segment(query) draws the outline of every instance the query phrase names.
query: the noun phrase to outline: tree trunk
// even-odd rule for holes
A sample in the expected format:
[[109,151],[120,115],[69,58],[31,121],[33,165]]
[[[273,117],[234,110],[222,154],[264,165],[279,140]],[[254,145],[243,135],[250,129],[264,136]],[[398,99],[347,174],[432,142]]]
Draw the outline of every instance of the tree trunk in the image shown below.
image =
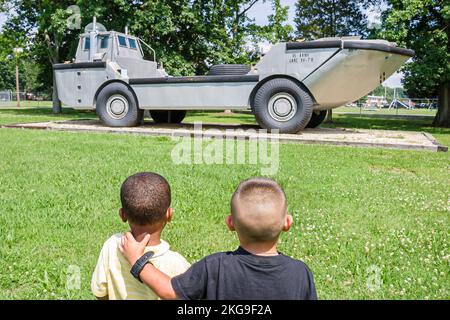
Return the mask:
[[438,111],[432,125],[439,127],[450,127],[450,82],[446,83],[442,83],[439,88],[439,92],[438,103],[439,104]]
[[54,114],[58,114],[62,113],[61,101],[59,100],[57,91],[55,74],[53,71],[53,87],[52,100],[53,104],[52,105],[53,112]]
[[[54,41],[51,40],[50,35],[46,32],[44,36],[47,43],[47,46],[49,57],[50,62],[52,66],[59,62],[59,50],[61,41],[58,40],[58,35],[54,32],[53,37]],[[53,79],[52,98],[52,108],[54,114],[61,114],[62,112],[61,102],[58,97],[56,82],[55,72],[53,70],[52,75]]]
[[327,112],[326,118],[325,119],[325,123],[331,123],[333,122],[332,115],[332,109],[329,109]]

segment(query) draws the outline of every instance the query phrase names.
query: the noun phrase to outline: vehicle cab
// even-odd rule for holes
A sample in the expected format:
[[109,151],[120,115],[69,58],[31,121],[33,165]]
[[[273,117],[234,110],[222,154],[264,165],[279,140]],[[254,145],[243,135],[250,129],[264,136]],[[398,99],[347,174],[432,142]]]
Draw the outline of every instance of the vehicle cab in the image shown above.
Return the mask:
[[[85,33],[80,36],[74,63],[91,62],[116,62],[120,68],[121,74],[126,78],[142,78],[167,76],[167,74],[162,68],[158,68],[155,55],[155,51],[149,46],[144,43],[137,37],[124,33],[112,31],[108,31],[100,24],[96,23],[95,27],[91,24],[86,27]],[[144,46],[150,52],[151,60],[145,60]]]

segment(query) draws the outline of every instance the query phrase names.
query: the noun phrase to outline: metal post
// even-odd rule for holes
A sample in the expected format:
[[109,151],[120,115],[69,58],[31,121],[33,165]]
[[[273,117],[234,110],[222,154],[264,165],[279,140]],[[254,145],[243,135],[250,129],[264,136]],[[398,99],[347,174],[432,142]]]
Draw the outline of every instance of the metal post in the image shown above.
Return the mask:
[[398,117],[398,106],[397,99],[396,88],[394,88],[394,101],[396,101],[396,105],[395,103],[396,109],[396,114]]
[[55,72],[53,72],[53,82],[52,101],[52,109],[54,114],[61,114],[62,112],[62,107],[61,102],[58,97],[57,87],[56,82]]
[[19,68],[18,61],[16,61],[16,91],[17,103],[17,107],[20,108],[20,91],[19,74]]
[[93,18],[93,29],[90,33],[90,44],[89,57],[89,61],[94,61],[94,58],[97,52],[97,44],[96,40],[97,30],[97,20],[95,16]]
[[16,61],[16,91],[17,103],[17,107],[20,108],[20,96],[19,71],[19,54],[23,52],[23,48],[18,47],[13,49],[14,55],[14,57]]

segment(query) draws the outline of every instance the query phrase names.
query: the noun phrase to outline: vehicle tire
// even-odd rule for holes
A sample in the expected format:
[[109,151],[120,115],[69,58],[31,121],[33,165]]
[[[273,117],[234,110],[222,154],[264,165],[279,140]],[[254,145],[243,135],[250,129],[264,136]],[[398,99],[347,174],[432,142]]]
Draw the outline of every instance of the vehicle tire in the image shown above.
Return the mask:
[[143,120],[143,110],[138,109],[138,104],[132,91],[129,87],[122,83],[115,82],[108,85],[102,89],[97,98],[96,107],[96,111],[99,117],[104,124],[111,127],[131,127],[140,125]]
[[311,118],[309,122],[306,127],[307,128],[315,128],[319,126],[325,119],[327,114],[327,110],[321,110],[319,111],[313,111]]
[[257,121],[261,127],[272,130],[277,129],[281,133],[296,133],[306,127],[310,120],[313,110],[313,100],[309,93],[308,93],[292,80],[281,78],[277,78],[264,83],[258,90],[254,98],[252,107]]
[[160,111],[155,110],[153,112],[151,109],[150,114],[153,120],[157,123],[181,123],[184,119],[186,115],[187,111],[183,110]]
[[207,75],[244,75],[250,72],[251,68],[251,67],[247,65],[237,64],[221,64],[217,65],[213,65],[210,69]]

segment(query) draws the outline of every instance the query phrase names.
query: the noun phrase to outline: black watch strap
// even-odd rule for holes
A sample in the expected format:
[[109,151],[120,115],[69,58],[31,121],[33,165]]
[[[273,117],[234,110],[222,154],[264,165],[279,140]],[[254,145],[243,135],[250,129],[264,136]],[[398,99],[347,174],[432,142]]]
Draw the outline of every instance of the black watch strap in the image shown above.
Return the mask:
[[139,258],[132,267],[130,271],[133,276],[141,282],[142,282],[139,275],[144,267],[149,261],[149,260],[154,254],[154,252],[150,251],[149,251]]

